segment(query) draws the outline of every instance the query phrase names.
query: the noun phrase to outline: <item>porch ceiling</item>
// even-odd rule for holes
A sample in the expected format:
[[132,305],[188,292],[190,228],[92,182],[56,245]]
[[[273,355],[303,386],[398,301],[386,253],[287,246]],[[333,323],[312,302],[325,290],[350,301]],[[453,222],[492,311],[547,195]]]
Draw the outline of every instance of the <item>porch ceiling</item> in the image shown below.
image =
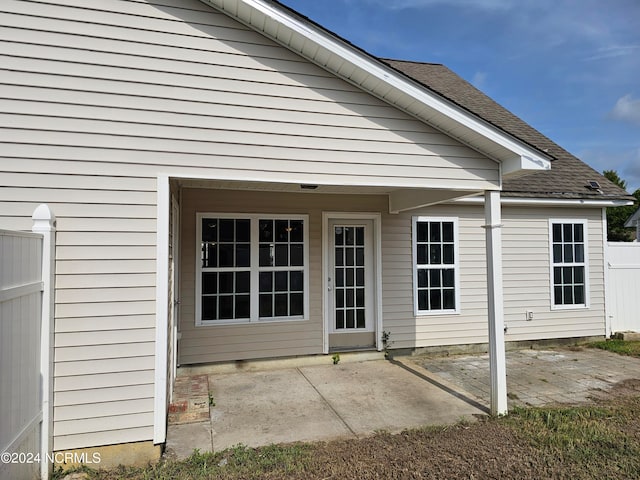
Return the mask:
[[324,185],[291,183],[219,180],[193,179],[183,178],[173,178],[174,185],[180,188],[216,189],[293,193],[316,194],[361,195],[387,195],[389,199],[389,213],[397,213],[413,209],[450,201],[461,198],[479,195],[482,191],[431,189],[402,188],[387,186]]

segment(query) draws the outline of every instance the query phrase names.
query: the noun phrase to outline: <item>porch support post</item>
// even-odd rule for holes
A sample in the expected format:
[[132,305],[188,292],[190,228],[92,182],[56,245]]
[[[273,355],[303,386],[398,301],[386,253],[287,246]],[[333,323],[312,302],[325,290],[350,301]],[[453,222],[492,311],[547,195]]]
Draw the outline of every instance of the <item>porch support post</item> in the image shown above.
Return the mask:
[[503,415],[507,413],[506,357],[505,353],[504,326],[503,284],[502,273],[502,259],[501,212],[500,193],[496,191],[485,191],[485,222],[487,281],[488,303],[488,325],[490,372],[491,396],[491,415]]

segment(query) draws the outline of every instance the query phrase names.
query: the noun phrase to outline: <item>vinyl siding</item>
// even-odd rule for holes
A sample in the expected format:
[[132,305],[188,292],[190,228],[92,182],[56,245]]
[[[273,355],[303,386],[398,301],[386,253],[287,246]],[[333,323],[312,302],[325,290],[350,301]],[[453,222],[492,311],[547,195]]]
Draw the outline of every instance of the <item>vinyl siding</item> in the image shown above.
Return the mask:
[[[188,364],[322,353],[323,340],[322,273],[322,211],[379,212],[388,208],[387,196],[361,195],[337,195],[302,193],[251,192],[226,190],[184,189],[182,195],[181,274],[181,319],[180,323],[181,337],[179,349],[181,364]],[[229,325],[195,326],[195,266],[196,259],[195,218],[197,213],[226,213],[304,214],[309,216],[309,318],[303,321],[294,320],[290,321]]]
[[[208,178],[360,185],[413,186],[481,190],[499,185],[499,165],[410,116],[344,82],[196,0],[105,0],[90,6],[83,0],[30,1],[6,0],[0,3],[0,166],[0,224],[4,229],[30,230],[31,214],[38,204],[47,202],[57,217],[54,413],[54,450],[59,450],[153,439],[154,369],[150,366],[155,355],[156,178],[159,174]],[[256,356],[317,352],[320,333],[317,319],[305,325],[268,326],[250,349]],[[194,359],[212,359],[210,346],[193,344]],[[388,306],[392,320],[407,328],[407,319]],[[229,341],[240,342],[247,332],[237,329],[228,332]],[[108,417],[99,413],[104,402],[110,402]],[[384,211],[387,203],[375,198],[376,209]],[[320,311],[319,296],[311,299],[314,311]]]
[[[422,209],[398,216],[386,215],[383,219],[383,300],[384,328],[390,332],[394,348],[410,348],[462,344],[484,343],[488,342],[487,323],[485,246],[483,209],[478,207],[445,205]],[[587,209],[503,207],[503,263],[505,323],[507,327],[505,341],[536,340],[558,338],[605,335],[604,295],[604,265],[601,210]],[[440,216],[459,216],[460,306],[460,314],[413,317],[413,287],[411,273],[411,215]],[[589,289],[590,307],[565,310],[551,310],[549,257],[549,218],[588,219]],[[525,321],[525,310],[534,311],[534,321]]]

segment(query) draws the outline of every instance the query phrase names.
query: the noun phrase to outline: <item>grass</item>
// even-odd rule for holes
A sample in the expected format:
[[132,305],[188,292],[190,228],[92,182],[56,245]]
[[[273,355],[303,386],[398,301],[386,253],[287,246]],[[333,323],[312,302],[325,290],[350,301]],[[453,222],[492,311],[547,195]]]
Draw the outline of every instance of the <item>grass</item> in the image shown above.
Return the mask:
[[588,346],[605,350],[615,353],[632,356],[640,357],[640,341],[628,341],[616,339],[607,340],[590,343]]
[[[120,467],[108,470],[94,470],[84,467],[74,471],[86,472],[89,479],[104,480],[113,480],[117,479],[130,480],[159,480],[242,479],[259,479],[268,477],[270,472],[278,472],[278,475],[286,475],[299,476],[312,458],[313,446],[306,444],[278,445],[272,445],[256,449],[241,444],[217,453],[195,451],[190,457],[182,461],[166,460],[144,468],[130,467]],[[63,472],[59,470],[54,473],[52,480],[60,480],[71,471]]]
[[[390,450],[399,442],[415,442],[414,454],[431,458],[441,453],[437,450],[421,451],[420,436],[426,433],[435,437],[458,431],[464,436],[467,429],[482,428],[488,422],[513,432],[534,448],[543,464],[557,472],[564,472],[560,478],[637,478],[640,471],[640,425],[636,413],[640,408],[640,395],[600,405],[567,407],[515,408],[509,416],[489,419],[484,423],[480,422],[444,428],[428,428],[420,435],[408,430],[401,435],[377,434],[378,448]],[[97,471],[84,468],[90,480],[143,480],[220,479],[224,480],[251,479],[320,478],[315,475],[322,467],[318,462],[335,462],[330,468],[340,471],[340,459],[323,456],[321,444],[274,445],[252,449],[241,444],[218,453],[194,452],[188,459],[181,461],[168,460],[143,468],[122,467],[111,470]],[[377,454],[371,450],[362,460],[365,464]],[[471,470],[467,478],[476,478]],[[58,472],[58,480],[64,476]],[[366,442],[364,439],[351,442]]]
[[[527,439],[547,457],[565,465],[571,465],[575,472],[580,472],[580,477],[611,478],[607,475],[603,476],[603,471],[620,478],[637,478],[640,473],[640,442],[637,436],[637,422],[634,418],[640,405],[640,397],[633,397],[622,403],[603,406],[517,408],[503,421]],[[631,422],[635,422],[635,427],[630,429],[626,428]]]

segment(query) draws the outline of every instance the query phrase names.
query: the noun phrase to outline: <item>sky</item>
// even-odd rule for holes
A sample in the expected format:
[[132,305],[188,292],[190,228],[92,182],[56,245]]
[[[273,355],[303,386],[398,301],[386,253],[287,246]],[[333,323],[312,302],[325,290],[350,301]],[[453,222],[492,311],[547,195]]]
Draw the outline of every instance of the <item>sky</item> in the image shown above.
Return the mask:
[[373,55],[378,57],[436,63],[442,63],[551,139],[598,171],[615,170],[627,183],[627,190],[631,193],[640,187],[640,0],[279,0],[285,4]]

